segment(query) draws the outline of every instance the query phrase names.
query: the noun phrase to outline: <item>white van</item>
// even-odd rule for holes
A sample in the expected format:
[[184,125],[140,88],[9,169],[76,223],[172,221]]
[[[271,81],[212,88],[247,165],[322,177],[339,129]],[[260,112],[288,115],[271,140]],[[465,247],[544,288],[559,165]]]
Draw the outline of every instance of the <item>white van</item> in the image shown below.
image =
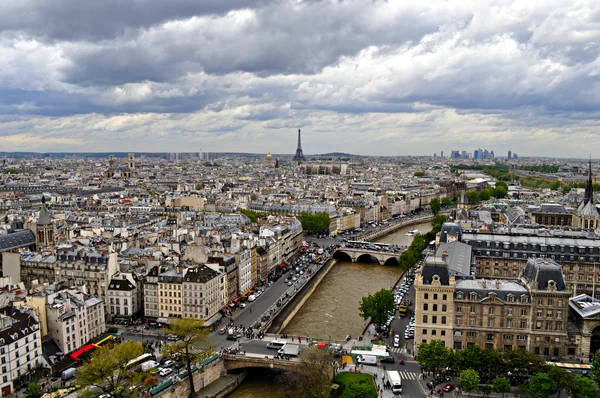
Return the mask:
[[357,362],[360,364],[372,365],[375,366],[377,365],[377,357],[373,355],[359,355],[358,358]]
[[401,394],[402,392],[402,381],[399,372],[394,370],[395,371],[387,371],[387,373],[388,379],[391,385],[392,392],[395,394]]
[[276,349],[278,350],[283,348],[286,344],[287,343],[283,341],[273,340],[266,345],[266,347],[272,349]]

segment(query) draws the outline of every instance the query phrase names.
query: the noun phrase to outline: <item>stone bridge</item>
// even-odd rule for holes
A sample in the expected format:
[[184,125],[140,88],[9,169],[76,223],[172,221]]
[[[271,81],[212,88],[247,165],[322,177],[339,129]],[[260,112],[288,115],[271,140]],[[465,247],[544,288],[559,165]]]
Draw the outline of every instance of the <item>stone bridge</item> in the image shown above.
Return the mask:
[[333,255],[335,259],[357,262],[370,262],[377,263],[381,265],[399,265],[399,259],[400,253],[354,248],[343,247],[336,250]]
[[249,368],[266,368],[286,370],[292,369],[300,364],[299,360],[295,359],[286,360],[276,359],[271,356],[266,356],[264,357],[257,354],[235,355],[230,355],[226,354],[221,357],[224,362],[225,369],[229,372],[230,370]]

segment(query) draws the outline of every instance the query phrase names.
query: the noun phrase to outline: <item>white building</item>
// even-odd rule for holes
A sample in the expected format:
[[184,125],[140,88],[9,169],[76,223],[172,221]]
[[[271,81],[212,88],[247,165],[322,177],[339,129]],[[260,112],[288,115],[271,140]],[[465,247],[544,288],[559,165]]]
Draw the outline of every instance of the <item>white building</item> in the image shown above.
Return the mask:
[[106,329],[106,320],[104,306],[104,302],[97,298],[89,298],[85,303],[87,315],[88,334],[90,339],[93,339],[105,333]]
[[117,273],[112,278],[109,284],[107,291],[109,302],[108,308],[111,319],[122,318],[130,318],[140,310],[140,304],[138,298],[138,292],[137,283],[131,273]]
[[6,308],[0,314],[0,396],[7,396],[14,392],[16,385],[22,384],[28,382],[27,377],[32,370],[42,365],[42,358],[41,335],[38,319],[34,315],[24,308],[19,309],[13,308],[12,309]]
[[218,317],[222,302],[220,298],[222,275],[218,272],[205,265],[198,266],[184,269],[183,286],[183,317],[188,317],[198,319],[204,319],[206,324],[214,322]]
[[251,251],[247,249],[243,249],[240,253],[235,255],[236,259],[238,263],[238,292],[242,294],[251,288],[253,284],[252,281],[252,258]]

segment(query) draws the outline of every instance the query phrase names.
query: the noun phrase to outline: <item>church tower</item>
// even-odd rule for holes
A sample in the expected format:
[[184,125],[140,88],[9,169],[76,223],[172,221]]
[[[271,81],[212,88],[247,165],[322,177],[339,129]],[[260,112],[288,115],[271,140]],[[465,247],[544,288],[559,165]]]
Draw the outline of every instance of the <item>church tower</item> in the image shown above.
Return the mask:
[[54,248],[55,244],[54,226],[52,222],[51,217],[47,208],[45,196],[42,195],[42,205],[36,227],[36,245],[38,250],[43,249],[50,249]]
[[595,195],[593,191],[593,184],[592,175],[591,158],[589,162],[588,177],[583,200],[576,211],[576,217],[574,217],[575,225],[577,227],[585,229],[596,229],[600,227],[600,214],[596,206],[595,199]]
[[128,156],[128,166],[130,170],[130,174],[132,178],[133,177],[135,176],[135,154],[133,153],[129,153]]

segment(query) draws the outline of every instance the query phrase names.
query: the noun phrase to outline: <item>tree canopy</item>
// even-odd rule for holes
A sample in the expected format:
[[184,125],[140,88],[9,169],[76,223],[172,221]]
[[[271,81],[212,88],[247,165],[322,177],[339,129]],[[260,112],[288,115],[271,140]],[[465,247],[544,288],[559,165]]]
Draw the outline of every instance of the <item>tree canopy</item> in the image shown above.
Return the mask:
[[600,390],[593,380],[586,377],[578,376],[574,378],[574,383],[573,398],[595,398],[600,397]]
[[442,206],[440,200],[437,198],[433,198],[430,202],[429,204],[432,212],[435,215],[437,215],[441,209]]
[[546,398],[550,396],[554,391],[554,384],[552,378],[546,373],[540,372],[535,374],[531,377],[527,386],[527,393],[533,398]]
[[478,373],[472,369],[468,369],[461,372],[457,382],[462,390],[468,392],[470,397],[471,391],[475,390],[479,384],[480,380]]
[[313,214],[303,211],[298,215],[298,219],[301,223],[304,231],[306,232],[319,233],[323,233],[329,231],[330,224],[331,222],[329,214],[326,212],[320,212]]
[[308,347],[301,352],[299,356],[299,364],[285,374],[284,381],[286,388],[285,396],[299,398],[328,397],[330,393],[330,388],[333,371],[334,360],[330,351],[317,349],[316,347]]
[[504,394],[507,393],[511,392],[512,389],[509,380],[503,377],[499,378],[495,378],[493,381],[493,391],[500,394],[504,397]]
[[372,323],[380,330],[385,324],[390,316],[394,315],[395,311],[395,302],[393,293],[390,290],[382,289],[373,295],[370,295],[363,297],[359,306],[360,316],[364,319],[371,318]]
[[130,361],[138,357],[144,353],[143,346],[138,342],[129,341],[110,347],[106,345],[95,350],[91,357],[90,361],[82,366],[76,373],[76,383],[80,387],[78,395],[83,398],[97,397],[97,392],[93,392],[87,387],[94,387],[112,395],[116,398],[125,398],[139,396],[139,392],[134,389],[130,389],[130,387],[140,386],[145,379],[149,376],[149,373],[138,369],[134,373],[126,366]]
[[447,348],[442,340],[432,340],[431,342],[418,345],[418,354],[416,359],[420,366],[424,369],[435,371],[437,369],[448,367],[451,357],[451,351]]
[[192,370],[193,364],[198,363],[214,353],[210,348],[210,341],[207,334],[208,330],[203,327],[203,320],[199,320],[191,318],[182,318],[174,320],[170,325],[169,333],[174,336],[176,341],[163,347],[164,356],[182,359],[190,376],[188,377],[190,388],[190,397],[195,396],[195,387],[193,383]]

